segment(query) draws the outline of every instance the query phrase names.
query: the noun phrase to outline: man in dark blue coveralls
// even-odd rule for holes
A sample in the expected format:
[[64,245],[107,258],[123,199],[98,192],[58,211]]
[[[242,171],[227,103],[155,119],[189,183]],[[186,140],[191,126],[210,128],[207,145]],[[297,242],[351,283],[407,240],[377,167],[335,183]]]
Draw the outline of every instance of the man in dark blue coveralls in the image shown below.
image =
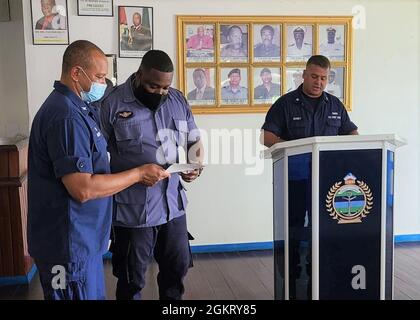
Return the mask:
[[62,300],[105,299],[104,281],[102,255],[107,251],[111,224],[112,206],[112,195],[134,184],[142,183],[150,186],[169,176],[163,168],[155,164],[148,164],[115,174],[111,174],[106,149],[106,142],[98,128],[90,103],[100,100],[106,90],[105,77],[107,73],[107,60],[103,52],[95,45],[88,41],[78,40],[69,45],[64,54],[61,79],[54,83],[54,89],[35,116],[30,134],[28,164],[28,237],[29,251],[38,268],[45,299]]
[[[201,162],[203,154],[200,136],[189,105],[181,92],[170,87],[173,77],[173,63],[165,51],[151,50],[144,55],[139,70],[128,78],[126,82],[118,87],[101,103],[101,121],[103,132],[109,143],[108,149],[111,155],[111,172],[119,172],[146,163],[157,163],[166,167],[170,164],[178,162],[178,148],[181,147],[188,152],[187,162]],[[158,282],[160,299],[181,299],[184,292],[183,280],[192,262],[186,220],[187,199],[179,174],[172,174],[169,179],[162,180],[152,187],[137,184],[115,195],[114,200],[112,256],[113,272],[118,279],[116,294],[116,299],[141,299],[141,289],[145,286],[145,275],[148,264],[154,256],[159,266]],[[197,178],[202,171],[198,169],[181,174],[183,181],[190,182]]]
[[[350,119],[346,109],[338,98],[324,91],[326,87],[331,66],[329,61],[325,56],[315,55],[310,58],[303,73],[304,82],[297,89],[282,96],[273,104],[266,115],[265,122],[262,127],[261,140],[265,146],[270,147],[275,143],[309,137],[317,136],[358,135],[357,127]],[[289,236],[290,242],[290,275],[291,279],[289,299],[296,299],[296,289],[294,281],[298,278],[301,271],[298,266],[300,258],[298,246],[302,235],[306,233],[303,228],[309,226],[304,220],[311,220],[311,208],[307,205],[311,203],[310,194],[310,164],[310,159],[303,157],[295,161],[295,165],[289,172],[289,211],[291,215],[289,222],[290,232]],[[306,269],[309,276],[311,265],[307,264]]]

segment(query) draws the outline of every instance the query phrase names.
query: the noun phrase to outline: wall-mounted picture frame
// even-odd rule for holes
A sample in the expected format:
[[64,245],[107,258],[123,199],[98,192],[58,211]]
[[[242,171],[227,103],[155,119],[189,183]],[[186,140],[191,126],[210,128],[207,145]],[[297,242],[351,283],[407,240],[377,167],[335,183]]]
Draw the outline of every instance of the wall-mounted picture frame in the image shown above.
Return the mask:
[[206,68],[198,67],[196,68],[187,68],[186,72],[187,82],[187,92],[186,96],[188,101],[190,105],[201,105],[214,106],[216,101],[215,82],[215,68]]
[[213,24],[203,25],[197,24],[185,25],[186,31],[185,29],[186,38],[185,38],[187,50],[186,51],[186,58],[188,62],[214,62],[215,57],[214,40],[214,33],[215,25]]
[[345,61],[345,25],[319,25],[319,53],[325,56],[331,60],[329,61]]
[[221,90],[220,94],[221,98],[221,105],[244,105],[248,104],[249,98],[248,68],[240,67],[236,67],[221,68],[220,74],[221,84],[220,86]]
[[77,0],[77,12],[78,16],[96,16],[113,17],[114,14],[113,9],[113,0]]
[[303,82],[303,72],[305,68],[304,66],[300,67],[294,67],[286,68],[286,93],[296,90]]
[[254,41],[253,46],[254,44],[253,51],[254,62],[280,62],[281,58],[281,25],[277,24],[269,25],[271,24],[254,24],[253,37]]
[[281,95],[282,90],[281,87],[281,68],[275,67],[258,67],[253,69],[253,81],[254,87],[253,100],[253,104],[273,104]]
[[344,102],[344,92],[343,88],[345,87],[345,68],[343,67],[332,67],[329,72],[328,83],[325,89],[325,91],[337,97],[342,102]]
[[[178,42],[177,59],[178,88],[185,94],[194,114],[266,113],[273,103],[280,97],[298,89],[303,82],[303,71],[306,67],[306,63],[311,56],[324,53],[331,61],[330,82],[324,91],[338,97],[348,111],[352,110],[352,87],[353,41],[352,16],[189,16],[177,16],[177,38]],[[215,94],[214,100],[200,99],[202,92],[197,92],[194,80],[200,85],[209,83]],[[213,42],[207,42],[207,49],[203,49],[204,35],[211,37]],[[335,51],[322,45],[335,43]],[[206,70],[195,72],[195,80],[193,74],[196,69]],[[235,68],[238,72],[231,73]],[[210,49],[212,44],[214,49]]]
[[223,62],[235,62],[235,63],[248,61],[248,35],[249,33],[247,24],[225,24],[220,26],[220,60]]
[[303,61],[306,62],[313,54],[313,25],[287,25],[287,36],[286,40],[287,44],[286,61],[289,62]]
[[11,20],[10,13],[10,11],[9,0],[0,0],[0,22],[6,22]]
[[106,54],[106,55],[108,62],[108,72],[106,78],[107,78],[112,81],[113,85],[114,86],[118,85],[118,81],[117,64],[117,55],[115,54]]
[[67,0],[31,0],[30,4],[31,6],[32,27],[33,43],[35,45],[69,45],[68,15],[68,11]]
[[147,51],[153,49],[153,7],[131,6],[118,6],[118,18],[119,50],[119,58],[142,58]]

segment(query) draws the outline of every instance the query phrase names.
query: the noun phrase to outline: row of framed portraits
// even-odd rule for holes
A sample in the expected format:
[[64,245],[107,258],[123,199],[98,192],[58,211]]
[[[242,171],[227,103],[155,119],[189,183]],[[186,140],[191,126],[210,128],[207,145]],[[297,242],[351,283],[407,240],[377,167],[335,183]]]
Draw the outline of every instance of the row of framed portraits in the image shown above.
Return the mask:
[[[345,24],[319,24],[317,32],[319,36],[318,48],[314,48],[314,38],[315,26],[311,24],[289,24],[284,26],[278,23],[274,24],[230,24],[211,24],[185,24],[186,63],[203,62],[213,62],[217,60],[221,62],[246,63],[250,60],[254,62],[280,62],[284,56],[285,61],[290,62],[305,61],[316,52],[327,57],[332,61],[345,61],[346,43]],[[254,36],[250,40],[250,27]],[[218,36],[217,42],[215,38],[215,32]]]
[[[197,106],[204,106],[214,108],[218,105],[224,106],[241,105],[271,105],[282,95],[298,88],[303,82],[303,73],[304,67],[287,67],[283,69],[279,67],[266,66],[250,67],[244,67],[239,66],[222,67],[218,69],[214,67],[190,67],[186,68],[186,89],[185,94],[189,103],[192,107]],[[328,82],[325,91],[335,96],[344,102],[344,95],[346,67],[334,67],[330,69]]]
[[[117,6],[118,18],[119,50],[119,57],[124,58],[140,58],[149,50],[153,49],[153,8],[140,6]],[[68,0],[31,0],[31,7],[33,38],[33,45],[69,45]],[[113,0],[77,0],[77,16],[85,16],[114,17],[114,9]]]
[[[195,114],[266,112],[273,102],[280,96],[295,89],[302,81],[302,74],[308,59],[316,53],[328,57],[332,66],[326,91],[338,97],[349,111],[351,108],[351,91],[352,39],[351,16],[338,16],[332,17],[318,16],[177,16],[178,36],[178,81],[181,91],[185,94]],[[203,99],[203,89],[198,88],[204,82],[208,98],[211,90],[213,99]],[[236,83],[239,77],[240,83]]]

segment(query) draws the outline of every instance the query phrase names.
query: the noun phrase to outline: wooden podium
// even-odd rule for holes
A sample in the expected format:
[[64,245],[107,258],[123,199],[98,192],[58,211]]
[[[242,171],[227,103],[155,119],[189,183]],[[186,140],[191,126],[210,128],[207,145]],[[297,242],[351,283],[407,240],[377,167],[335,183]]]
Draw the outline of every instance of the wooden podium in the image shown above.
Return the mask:
[[275,299],[309,300],[354,299],[384,300],[393,298],[393,259],[394,237],[393,233],[394,157],[396,148],[403,145],[403,141],[393,134],[384,135],[336,136],[314,137],[279,143],[264,151],[265,157],[273,160],[273,195],[275,286]]
[[29,255],[28,251],[26,231],[27,221],[27,169],[28,139],[18,141],[10,139],[0,139],[0,285],[23,283],[30,281],[27,278],[33,266],[33,262]]

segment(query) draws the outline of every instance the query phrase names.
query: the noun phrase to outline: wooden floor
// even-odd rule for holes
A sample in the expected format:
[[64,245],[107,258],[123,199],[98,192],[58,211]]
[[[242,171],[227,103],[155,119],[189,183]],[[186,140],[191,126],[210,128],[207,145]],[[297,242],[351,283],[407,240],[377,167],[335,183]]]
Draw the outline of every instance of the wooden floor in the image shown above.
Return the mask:
[[[273,260],[272,251],[250,251],[248,252],[216,253],[194,254],[194,267],[190,269],[185,281],[186,290],[184,300],[270,300],[274,299],[273,280]],[[405,243],[396,245],[395,256],[395,289],[394,300],[420,300],[420,243]],[[29,285],[0,287],[0,300],[6,299],[25,300],[38,300],[43,299],[42,291],[37,274]],[[143,299],[158,299],[158,294],[156,282],[157,266],[154,262],[148,269],[146,286],[143,291]],[[114,299],[116,280],[113,275],[110,260],[106,260],[105,265],[107,299]]]

